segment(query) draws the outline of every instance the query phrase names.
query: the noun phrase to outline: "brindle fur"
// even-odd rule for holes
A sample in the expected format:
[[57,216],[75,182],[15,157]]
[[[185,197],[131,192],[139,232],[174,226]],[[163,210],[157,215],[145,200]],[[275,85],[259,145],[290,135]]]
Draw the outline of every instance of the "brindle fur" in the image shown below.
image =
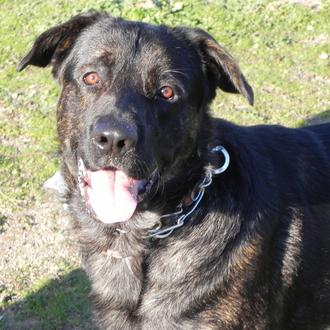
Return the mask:
[[[68,198],[78,236],[85,269],[92,283],[91,297],[99,327],[107,329],[324,329],[330,324],[330,124],[296,129],[273,126],[240,127],[210,116],[207,109],[218,87],[227,92],[240,93],[253,103],[253,92],[234,60],[215,40],[202,30],[156,26],[113,18],[104,13],[78,15],[66,23],[48,30],[38,38],[29,54],[21,61],[19,71],[28,65],[45,66],[50,63],[62,89],[57,112],[59,136],[63,158],[63,173],[69,189]],[[128,222],[106,226],[88,214],[77,187],[77,157],[82,157],[89,168],[94,170],[110,165],[122,168],[133,178],[148,178],[156,166],[161,178]],[[154,227],[162,214],[174,211],[177,204],[190,194],[203,175],[203,168],[210,163],[216,166],[222,161],[210,153],[210,147],[223,144],[232,158],[228,171],[214,178],[197,210],[190,218],[186,225],[165,239],[148,239],[148,230]],[[138,141],[133,151],[121,157],[99,154],[91,142],[90,131],[97,117],[105,114],[117,121],[122,121],[138,131]],[[178,89],[179,99],[173,102],[161,101],[155,92],[164,84],[174,84]],[[81,75],[88,71],[101,71],[102,84],[93,90],[81,84]],[[118,233],[117,228],[127,233]]]

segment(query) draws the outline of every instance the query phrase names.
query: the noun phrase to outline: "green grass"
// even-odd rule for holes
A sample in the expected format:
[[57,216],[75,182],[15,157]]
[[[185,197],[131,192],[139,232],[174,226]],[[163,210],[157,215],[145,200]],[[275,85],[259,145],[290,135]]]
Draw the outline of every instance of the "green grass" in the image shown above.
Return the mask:
[[65,277],[61,277],[57,279],[44,278],[38,281],[30,288],[25,293],[26,299],[15,304],[8,304],[6,313],[16,315],[10,320],[3,319],[3,325],[5,329],[64,329],[62,328],[71,329],[75,328],[93,330],[87,296],[90,289],[89,283],[83,271],[79,270],[74,270],[67,273]]
[[[0,178],[1,182],[0,199],[0,226],[14,212],[30,207],[41,198],[41,184],[58,169],[55,117],[56,101],[59,93],[56,83],[52,80],[49,69],[43,70],[31,67],[21,73],[17,73],[15,68],[22,56],[27,52],[38,35],[53,25],[61,22],[80,12],[92,9],[107,11],[113,15],[146,22],[201,27],[208,31],[238,59],[242,70],[255,90],[255,106],[251,107],[240,97],[219,92],[213,106],[214,114],[241,124],[270,123],[297,126],[311,122],[314,118],[329,119],[330,99],[330,34],[330,2],[325,0],[318,10],[284,1],[228,0],[183,0],[179,1],[153,0],[154,6],[145,9],[142,5],[145,1],[131,0],[78,0],[74,1],[56,0],[51,1],[25,0],[0,0],[0,142]],[[20,299],[25,298],[22,310],[17,314],[20,321],[33,319],[31,328],[43,328],[57,328],[75,326],[83,327],[83,319],[79,322],[86,309],[82,307],[86,285],[85,280],[69,270],[58,287],[58,281],[46,278],[24,290],[14,292]],[[73,320],[77,316],[76,323],[65,323],[69,314]],[[17,309],[4,301],[1,307]]]
[[[113,14],[154,23],[179,24],[202,27],[210,32],[238,58],[243,71],[254,88],[256,96],[255,108],[251,108],[240,98],[220,93],[213,108],[218,115],[242,124],[265,123],[278,123],[293,126],[300,125],[308,118],[329,109],[329,79],[330,73],[329,60],[320,58],[321,53],[330,54],[329,42],[314,43],[314,39],[326,33],[330,18],[330,6],[324,4],[322,11],[312,11],[302,6],[286,4],[282,2],[258,1],[210,1],[207,6],[204,1],[188,0],[180,2],[183,6],[176,6],[174,1],[154,1],[158,5],[148,10],[136,5],[140,1],[75,1],[73,5],[68,1],[30,1],[2,0],[0,17],[2,22],[0,30],[1,42],[0,63],[3,78],[0,83],[0,100],[2,122],[0,128],[1,136],[5,136],[5,142],[1,150],[1,177],[8,177],[8,187],[3,190],[7,197],[4,201],[10,209],[15,207],[16,194],[30,198],[36,195],[38,185],[54,171],[58,164],[54,156],[56,150],[54,116],[54,111],[58,90],[50,75],[49,70],[29,69],[20,74],[15,71],[15,67],[21,58],[28,50],[36,36],[54,24],[61,22],[78,12],[90,9],[103,9]],[[11,192],[13,185],[20,190]],[[9,175],[14,172],[19,175]]]

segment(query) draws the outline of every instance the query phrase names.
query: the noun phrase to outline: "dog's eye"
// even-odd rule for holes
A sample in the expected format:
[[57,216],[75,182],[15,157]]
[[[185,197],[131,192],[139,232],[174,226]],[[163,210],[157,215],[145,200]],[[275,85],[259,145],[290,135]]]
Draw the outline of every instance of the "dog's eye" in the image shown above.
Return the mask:
[[98,73],[96,72],[89,72],[83,76],[83,81],[86,85],[90,85],[89,86],[98,84],[101,80],[101,79]]
[[166,100],[170,100],[173,99],[174,95],[174,91],[173,91],[172,87],[168,86],[164,86],[158,91],[160,92],[160,96],[164,99]]

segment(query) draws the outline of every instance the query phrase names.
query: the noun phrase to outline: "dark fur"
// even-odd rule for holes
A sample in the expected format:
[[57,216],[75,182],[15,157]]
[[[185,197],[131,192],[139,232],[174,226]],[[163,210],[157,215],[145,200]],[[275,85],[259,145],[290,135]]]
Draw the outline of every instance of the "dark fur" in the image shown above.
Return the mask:
[[[63,156],[63,171],[69,190],[68,197],[80,243],[85,268],[92,282],[91,296],[98,321],[102,328],[119,329],[324,329],[330,323],[330,124],[296,129],[277,126],[240,127],[209,116],[208,107],[218,87],[227,92],[240,93],[253,103],[253,92],[231,56],[206,33],[196,29],[155,26],[112,18],[103,13],[78,16],[42,34],[19,66],[19,71],[28,65],[45,66],[52,62],[54,76],[59,80],[62,90],[57,112],[59,137]],[[88,215],[77,188],[77,157],[82,157],[90,169],[112,166],[120,167],[133,178],[148,178],[155,167],[160,174],[159,182],[140,205],[132,219],[125,223],[107,226]],[[228,171],[214,178],[198,209],[184,226],[165,239],[151,239],[146,237],[161,215],[175,210],[175,206],[191,193],[203,174],[203,167],[211,163],[217,166],[222,161],[210,153],[210,147],[221,144],[229,151],[231,162]],[[98,117],[106,115],[118,124],[126,124],[137,133],[138,139],[135,149],[120,157],[100,154],[91,142],[90,133]],[[89,71],[99,71],[103,81],[97,88],[82,86],[82,74]],[[157,93],[159,87],[174,84],[178,98],[172,101],[161,100]],[[116,227],[128,232],[120,235]]]

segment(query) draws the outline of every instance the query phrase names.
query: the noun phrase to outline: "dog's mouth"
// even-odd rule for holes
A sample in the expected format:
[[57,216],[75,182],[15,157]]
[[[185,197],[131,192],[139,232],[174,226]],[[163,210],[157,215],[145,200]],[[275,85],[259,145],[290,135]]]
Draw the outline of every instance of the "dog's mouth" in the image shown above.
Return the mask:
[[149,179],[143,180],[133,179],[121,170],[113,167],[92,171],[87,169],[82,159],[79,159],[78,166],[78,180],[80,192],[85,202],[86,207],[91,214],[99,220],[108,224],[127,221],[132,217],[137,207],[138,203],[144,199],[157,179],[156,171],[153,172]]

